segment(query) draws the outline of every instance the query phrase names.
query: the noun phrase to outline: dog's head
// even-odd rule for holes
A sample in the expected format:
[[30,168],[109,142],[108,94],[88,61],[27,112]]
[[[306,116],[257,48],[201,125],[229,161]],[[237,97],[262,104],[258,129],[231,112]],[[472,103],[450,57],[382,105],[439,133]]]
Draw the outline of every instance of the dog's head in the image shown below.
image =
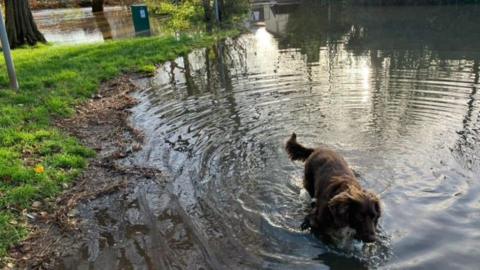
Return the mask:
[[328,207],[336,227],[349,227],[356,230],[356,232],[354,237],[365,242],[374,242],[376,238],[376,228],[381,212],[380,203],[378,198],[375,194],[356,187],[349,187],[349,188],[333,197],[328,203]]

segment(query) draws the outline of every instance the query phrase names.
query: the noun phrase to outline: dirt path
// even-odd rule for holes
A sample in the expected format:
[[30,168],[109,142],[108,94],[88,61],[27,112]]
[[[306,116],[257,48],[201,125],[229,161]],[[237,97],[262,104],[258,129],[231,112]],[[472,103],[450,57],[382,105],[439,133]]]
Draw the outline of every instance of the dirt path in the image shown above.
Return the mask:
[[87,169],[56,201],[43,203],[38,212],[31,215],[34,232],[29,238],[20,245],[12,249],[10,255],[18,264],[9,266],[19,269],[46,269],[57,268],[60,259],[80,250],[81,246],[92,244],[86,235],[89,229],[88,218],[82,217],[77,208],[81,203],[86,204],[92,200],[116,193],[120,194],[135,183],[148,179],[161,179],[162,177],[158,170],[143,168],[122,167],[118,161],[128,157],[141,148],[143,138],[141,133],[130,126],[128,122],[129,110],[137,102],[128,94],[135,90],[135,86],[131,81],[132,75],[125,75],[114,80],[107,82],[102,85],[98,95],[77,108],[77,112],[74,118],[58,121],[57,127],[78,138],[86,145],[97,151],[97,157],[91,160]]

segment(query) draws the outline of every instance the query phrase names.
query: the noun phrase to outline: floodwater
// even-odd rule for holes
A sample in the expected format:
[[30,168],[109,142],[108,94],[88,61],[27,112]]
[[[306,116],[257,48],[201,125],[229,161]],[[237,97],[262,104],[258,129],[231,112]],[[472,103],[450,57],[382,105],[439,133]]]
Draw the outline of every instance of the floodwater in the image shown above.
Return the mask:
[[[112,39],[118,39],[134,37],[135,33],[130,10],[126,7],[105,7],[104,12],[100,12],[92,13],[90,7],[85,8],[74,8],[52,9],[37,10],[33,12],[34,19],[39,29],[44,35],[48,42],[63,44],[72,44],[101,42]],[[162,19],[151,15],[150,20],[152,28],[152,34],[159,34],[161,30]]]
[[[303,3],[299,6],[263,7],[264,26],[256,26],[237,39],[219,43],[212,47],[199,50],[160,67],[154,78],[137,82],[145,89],[137,94],[140,102],[133,110],[132,122],[145,133],[146,145],[129,163],[135,165],[159,168],[167,175],[168,181],[141,182],[123,197],[100,199],[94,202],[97,212],[92,215],[98,226],[92,225],[93,237],[107,239],[87,246],[77,255],[65,259],[66,266],[88,269],[419,269],[478,269],[480,250],[480,112],[479,75],[480,55],[479,8],[474,6],[346,8]],[[299,141],[309,145],[325,144],[339,151],[359,174],[362,185],[380,194],[383,208],[379,240],[370,246],[355,241],[342,247],[328,246],[298,227],[309,208],[309,197],[301,188],[303,164],[290,162],[282,146],[292,132],[297,132]]]

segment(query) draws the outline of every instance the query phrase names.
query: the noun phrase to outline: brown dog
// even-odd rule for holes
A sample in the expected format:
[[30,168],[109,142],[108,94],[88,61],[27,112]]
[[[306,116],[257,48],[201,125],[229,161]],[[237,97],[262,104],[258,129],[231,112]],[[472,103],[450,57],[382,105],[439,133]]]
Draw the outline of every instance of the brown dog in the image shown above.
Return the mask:
[[353,172],[348,166],[344,158],[334,151],[322,147],[314,149],[305,147],[296,142],[296,135],[294,132],[286,144],[286,149],[291,159],[305,161],[304,187],[316,201],[310,214],[306,216],[305,220],[301,226],[304,230],[310,228],[314,231],[329,239],[331,234],[343,228],[350,228],[355,230],[354,238],[367,242],[373,242],[376,238],[376,226],[381,213],[380,205],[378,197],[374,194],[361,188]]

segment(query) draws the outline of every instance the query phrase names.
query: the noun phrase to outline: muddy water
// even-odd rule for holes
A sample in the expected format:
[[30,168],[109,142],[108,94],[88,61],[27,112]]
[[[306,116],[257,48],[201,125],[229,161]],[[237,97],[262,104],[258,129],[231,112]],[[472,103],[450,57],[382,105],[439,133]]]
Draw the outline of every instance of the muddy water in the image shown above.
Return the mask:
[[[264,8],[265,26],[255,27],[242,36],[192,53],[160,67],[153,79],[138,82],[144,90],[136,94],[141,103],[133,110],[132,122],[146,133],[146,143],[143,150],[125,164],[159,168],[168,176],[166,180],[138,182],[128,193],[97,200],[83,210],[84,215],[93,218],[91,233],[93,241],[78,254],[65,259],[66,268],[116,269],[376,269],[477,269],[480,252],[480,137],[479,68],[480,62],[479,9],[474,7],[357,8],[353,9],[304,4],[299,6]],[[359,174],[361,183],[381,195],[383,206],[380,239],[372,246],[353,241],[341,247],[327,246],[309,234],[299,230],[299,226],[308,209],[308,195],[301,188],[302,164],[289,161],[282,145],[292,132],[296,132],[301,142],[310,145],[325,144],[339,151]]]

